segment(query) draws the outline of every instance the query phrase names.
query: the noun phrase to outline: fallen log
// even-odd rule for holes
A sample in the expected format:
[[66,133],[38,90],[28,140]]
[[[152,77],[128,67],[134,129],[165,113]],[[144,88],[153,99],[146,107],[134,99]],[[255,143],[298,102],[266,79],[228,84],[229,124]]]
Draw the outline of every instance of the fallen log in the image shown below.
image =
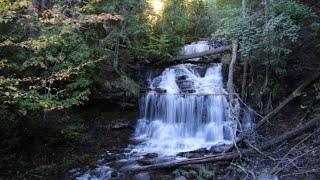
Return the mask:
[[279,106],[278,106],[271,112],[264,117],[257,123],[255,127],[247,131],[238,137],[234,144],[231,144],[225,151],[225,152],[229,152],[234,149],[235,145],[236,144],[240,143],[245,137],[251,134],[255,131],[257,130],[272,117],[280,111],[286,105],[298,96],[304,88],[305,88],[309,85],[316,79],[320,76],[320,74],[319,72],[314,74],[310,77],[294,91],[283,101],[281,102]]
[[184,55],[178,56],[168,60],[167,62],[181,61],[195,58],[199,58],[200,57],[212,55],[222,53],[230,50],[231,49],[230,46],[223,46],[225,47],[221,47],[214,49],[213,49],[199,53],[197,53],[189,55]]
[[[224,153],[215,155],[211,155],[203,157],[198,158],[194,158],[183,160],[177,160],[166,162],[156,164],[137,167],[134,167],[130,169],[127,169],[126,173],[131,174],[149,170],[154,170],[158,169],[171,168],[185,165],[194,164],[210,163],[222,161],[226,161],[231,160],[240,156],[241,154],[239,153],[244,153],[248,155],[250,155],[250,153],[254,153],[256,151],[253,149],[246,149],[242,150],[239,150],[242,152],[236,152]],[[285,133],[259,146],[258,145],[258,149],[263,150],[269,149],[269,148],[287,141],[291,140],[308,132],[309,132],[314,129],[318,126],[320,125],[320,116],[309,121],[302,126],[299,127]]]
[[317,118],[312,119],[304,124],[304,125],[294,129],[286,132],[280,136],[277,137],[260,145],[260,149],[262,150],[267,149],[273,146],[278,145],[286,141],[293,139],[306,133],[316,128],[320,125],[320,117],[315,117]]

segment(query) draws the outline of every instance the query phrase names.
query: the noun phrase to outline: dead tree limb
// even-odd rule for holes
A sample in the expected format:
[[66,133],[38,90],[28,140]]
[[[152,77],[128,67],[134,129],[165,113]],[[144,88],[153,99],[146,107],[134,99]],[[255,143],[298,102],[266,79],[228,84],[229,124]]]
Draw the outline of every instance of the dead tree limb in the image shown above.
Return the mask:
[[[195,158],[184,160],[177,160],[166,162],[151,165],[136,167],[127,170],[127,172],[131,173],[135,173],[143,171],[160,169],[171,168],[185,165],[194,164],[211,163],[221,161],[227,161],[231,160],[240,156],[239,152],[232,152],[228,153],[224,153],[215,155],[210,155],[205,157]],[[264,150],[268,149],[283,142],[288,141],[304,134],[314,129],[318,126],[320,125],[320,116],[315,118],[304,124],[304,125],[292,130],[285,133],[280,136],[273,139],[257,147],[259,148],[257,149]],[[245,150],[241,150],[241,153],[245,153],[249,155],[255,151],[254,149],[243,149]]]
[[298,97],[298,94],[300,94],[302,90],[312,83],[313,81],[319,77],[320,73],[319,72],[314,74],[309,78],[294,91],[290,95],[290,96],[285,99],[285,100],[280,103],[280,105],[267,115],[257,124],[255,128],[256,130],[260,128],[263,124],[273,116],[279,112],[282,108],[290,102],[297,97]]
[[[272,117],[276,114],[286,105],[298,96],[297,95],[305,88],[309,85],[316,79],[319,77],[320,73],[319,72],[314,74],[309,78],[294,91],[290,94],[290,96],[285,99],[285,100],[281,102],[279,106],[275,108],[275,109],[260,120],[255,127],[240,135],[235,142],[237,144],[243,140],[244,138],[252,133],[257,130]],[[231,144],[225,151],[225,152],[229,152],[234,149],[235,145],[236,144]]]

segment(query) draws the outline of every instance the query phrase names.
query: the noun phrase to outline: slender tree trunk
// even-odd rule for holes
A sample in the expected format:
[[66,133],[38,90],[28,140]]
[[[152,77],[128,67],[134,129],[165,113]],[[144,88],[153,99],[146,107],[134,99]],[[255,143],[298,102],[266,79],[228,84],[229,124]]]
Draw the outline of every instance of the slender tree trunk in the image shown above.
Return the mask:
[[[246,97],[246,91],[247,77],[248,65],[248,61],[246,60],[244,60],[243,71],[243,78],[242,82],[241,97],[244,102],[246,101],[245,95]],[[242,18],[245,19],[246,17],[246,0],[242,0]],[[245,42],[243,42],[243,45],[245,45]]]
[[37,6],[37,2],[36,0],[32,0],[32,4],[28,9],[28,13],[30,16],[29,22],[29,26],[28,26],[26,34],[27,34],[27,37],[31,38],[35,38],[36,36],[35,30],[32,26],[32,25],[35,21],[35,9]]
[[241,97],[244,102],[246,102],[246,89],[247,79],[248,63],[249,62],[245,61],[243,67],[243,77],[242,84]]
[[119,47],[120,43],[120,39],[118,36],[116,43],[116,45],[114,55],[113,67],[116,71],[118,68],[119,54]]
[[232,58],[231,62],[229,66],[229,70],[227,86],[228,91],[229,95],[229,100],[232,106],[234,103],[234,83],[233,78],[235,63],[236,65],[237,53],[238,44],[237,40],[233,40],[235,41],[232,41]]

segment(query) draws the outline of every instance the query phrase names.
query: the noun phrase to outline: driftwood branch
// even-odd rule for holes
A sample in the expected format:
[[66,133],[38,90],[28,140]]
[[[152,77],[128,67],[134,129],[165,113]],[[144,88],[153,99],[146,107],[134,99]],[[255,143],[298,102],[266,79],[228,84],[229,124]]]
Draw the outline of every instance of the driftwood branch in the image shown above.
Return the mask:
[[[177,160],[166,162],[150,165],[138,167],[135,167],[131,169],[127,169],[129,173],[137,173],[143,171],[161,169],[167,168],[171,168],[185,165],[194,164],[211,163],[221,161],[227,161],[231,160],[240,156],[239,152],[232,152],[228,153],[224,153],[215,155],[210,155],[205,157],[188,159],[186,160]],[[263,150],[265,150],[269,148],[282,143],[286,141],[288,141],[304,134],[314,129],[318,126],[320,125],[320,117],[316,117],[303,125],[303,126],[297,128],[287,132],[282,135],[271,140],[259,146],[258,145],[258,149]],[[245,149],[240,151],[242,152],[241,153],[245,153],[249,155],[255,151],[254,149]]]

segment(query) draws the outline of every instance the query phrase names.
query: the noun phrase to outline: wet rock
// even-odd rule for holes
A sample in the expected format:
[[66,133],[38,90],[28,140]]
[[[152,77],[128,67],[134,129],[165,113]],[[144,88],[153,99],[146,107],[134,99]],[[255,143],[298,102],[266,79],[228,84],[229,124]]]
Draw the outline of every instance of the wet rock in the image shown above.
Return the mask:
[[111,177],[114,178],[118,177],[118,173],[114,171],[111,173]]
[[157,162],[147,159],[141,159],[136,161],[138,162],[138,163],[142,165],[151,165],[156,163]]
[[208,150],[205,148],[201,148],[193,151],[190,151],[190,153],[208,153]]
[[260,176],[259,174],[258,180],[277,180],[280,179],[276,176],[271,174],[261,174]]
[[205,149],[207,148],[201,148],[193,151],[185,152],[181,152],[177,154],[177,156],[189,158],[194,158],[203,157],[206,153],[207,155],[209,151],[207,150]]
[[160,88],[155,88],[155,90],[154,88],[155,92],[160,93],[164,93],[168,92],[164,89]]
[[177,156],[189,158],[195,158],[204,157],[204,154],[202,153],[195,153],[185,152],[187,153],[183,152],[182,153],[178,153]]
[[152,91],[152,89],[148,87],[143,87],[145,88],[140,88],[140,93],[146,93],[150,91]]
[[220,145],[216,146],[212,146],[209,151],[210,153],[214,154],[223,153],[228,146],[226,145]]
[[182,93],[195,93],[197,91],[193,89],[185,89],[180,92]]
[[178,77],[177,76],[177,81],[183,81],[187,79],[189,77],[187,75],[183,75]]
[[156,153],[149,153],[145,155],[144,154],[144,158],[149,158],[149,159],[158,157],[158,154]]
[[150,180],[150,176],[149,173],[140,173],[138,174],[137,174],[133,176],[133,180]]
[[194,82],[192,81],[186,80],[188,81],[178,81],[176,82],[180,89],[190,89],[194,86]]

